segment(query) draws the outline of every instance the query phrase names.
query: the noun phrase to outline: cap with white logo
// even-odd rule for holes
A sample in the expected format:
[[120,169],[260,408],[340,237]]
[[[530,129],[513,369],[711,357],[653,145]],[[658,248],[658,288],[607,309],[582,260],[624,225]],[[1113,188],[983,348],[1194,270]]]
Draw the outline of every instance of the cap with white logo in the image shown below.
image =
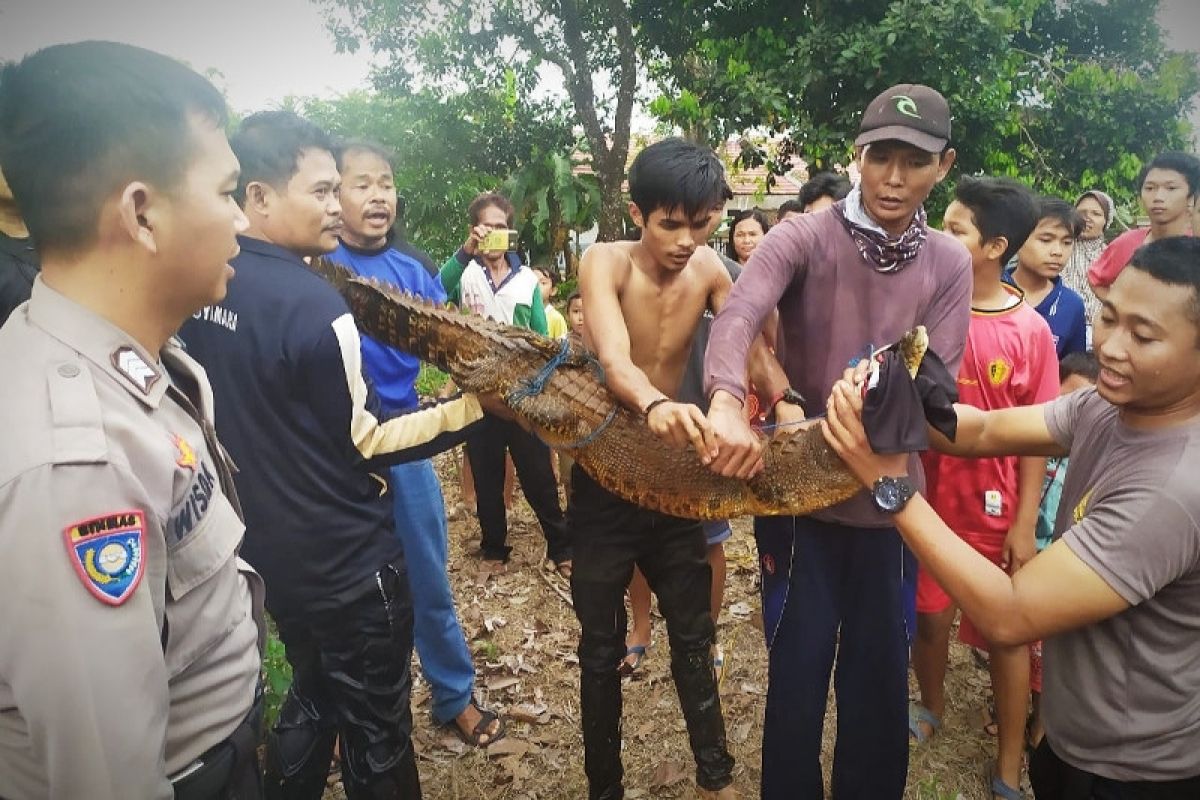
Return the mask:
[[950,111],[946,99],[936,90],[922,84],[901,84],[885,90],[869,104],[863,115],[855,147],[887,140],[898,140],[929,152],[940,153],[947,147],[951,133]]

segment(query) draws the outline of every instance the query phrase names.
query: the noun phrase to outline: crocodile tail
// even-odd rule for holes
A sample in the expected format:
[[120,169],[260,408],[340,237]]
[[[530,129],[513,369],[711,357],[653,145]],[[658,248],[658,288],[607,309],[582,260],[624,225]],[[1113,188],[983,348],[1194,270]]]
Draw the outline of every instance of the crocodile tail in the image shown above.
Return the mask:
[[354,272],[342,264],[335,262],[327,256],[316,256],[310,259],[309,266],[311,270],[334,286],[340,293],[344,293],[348,282],[358,276]]
[[519,374],[522,366],[536,368],[559,352],[560,344],[530,331],[506,325],[473,315],[465,315],[451,306],[436,305],[375,280],[354,277],[345,282],[342,292],[360,329],[378,341],[409,352],[449,373],[460,387],[470,390],[491,390],[490,381],[483,379],[502,364]]
[[927,330],[924,325],[918,325],[906,333],[899,342],[898,346],[901,358],[911,377],[915,377],[922,361],[928,349],[929,341]]
[[[452,307],[433,304],[393,285],[371,278],[365,278],[327,256],[317,256],[310,260],[309,266],[312,271],[333,285],[346,300],[362,330],[378,340],[409,352],[440,366],[445,359],[447,350],[459,350],[468,344],[467,337],[478,334],[489,340],[490,345],[504,347],[504,343],[513,338],[522,338],[516,329],[479,317],[466,317]],[[553,353],[557,347],[542,347],[547,353]],[[474,353],[464,352],[462,357],[470,358]]]

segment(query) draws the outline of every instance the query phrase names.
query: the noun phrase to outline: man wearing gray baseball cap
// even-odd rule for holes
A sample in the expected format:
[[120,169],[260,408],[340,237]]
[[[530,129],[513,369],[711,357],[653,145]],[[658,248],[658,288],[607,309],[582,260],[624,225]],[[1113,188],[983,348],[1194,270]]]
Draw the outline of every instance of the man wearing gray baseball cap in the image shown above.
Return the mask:
[[[772,407],[781,430],[790,431],[809,413],[823,411],[821,403],[850,362],[857,360],[868,346],[893,342],[914,325],[926,325],[932,348],[956,375],[963,355],[972,283],[969,254],[960,242],[927,227],[923,201],[954,164],[949,108],[943,96],[925,85],[903,84],[884,91],[867,106],[854,147],[861,178],[848,196],[825,211],[804,215],[772,228],[761,241],[713,326],[705,361],[706,391],[711,399],[710,419],[722,449],[711,467],[722,474],[745,477],[756,469],[762,446],[743,420],[746,360],[751,341],[778,304],[784,368],[796,392],[782,394]],[[822,798],[825,793],[819,756],[831,670],[836,682],[838,731],[831,791],[838,799],[898,800],[904,793],[908,761],[907,664],[912,625],[903,610],[912,603],[916,566],[897,533],[887,492],[876,489],[811,517],[757,517],[755,527],[762,577],[764,626],[769,644],[769,684],[762,749],[762,799],[767,800]],[[924,486],[919,459],[910,457],[906,485]],[[816,405],[801,407],[800,396]]]
[[877,96],[867,108],[862,118],[859,135],[855,140],[855,146],[860,147],[888,140],[905,142],[927,152],[941,154],[948,147],[951,131],[950,111],[946,99],[936,90],[922,84],[900,84],[889,89]]

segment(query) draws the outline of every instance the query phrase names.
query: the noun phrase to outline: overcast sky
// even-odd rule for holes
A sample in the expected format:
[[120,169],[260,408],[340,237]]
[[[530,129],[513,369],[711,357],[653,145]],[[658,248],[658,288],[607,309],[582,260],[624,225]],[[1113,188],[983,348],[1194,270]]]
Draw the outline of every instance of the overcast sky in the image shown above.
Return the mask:
[[271,106],[289,94],[330,96],[366,85],[371,62],[368,54],[340,55],[335,52],[332,37],[326,32],[320,10],[308,0],[0,0],[0,59],[11,60],[50,44],[90,39],[114,40],[145,47],[183,60],[199,71],[217,69],[225,76],[213,79],[226,90],[232,107],[246,113]]
[[[248,112],[271,106],[289,94],[330,96],[366,85],[371,58],[366,54],[337,55],[318,8],[309,0],[0,0],[0,60],[13,60],[46,45],[85,39],[109,39],[143,46],[182,59],[201,71],[218,69],[225,78],[217,78],[237,111]],[[1200,51],[1200,0],[1163,0],[1161,18],[1171,48]]]

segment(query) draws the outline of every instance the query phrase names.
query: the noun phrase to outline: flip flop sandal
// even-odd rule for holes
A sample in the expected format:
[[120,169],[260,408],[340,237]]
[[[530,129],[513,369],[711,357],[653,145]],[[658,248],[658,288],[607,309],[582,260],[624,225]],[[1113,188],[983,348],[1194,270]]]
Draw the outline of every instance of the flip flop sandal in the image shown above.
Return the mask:
[[548,572],[552,576],[563,580],[569,583],[573,572],[573,560],[569,558],[558,561],[554,561],[547,556],[542,562],[542,568]]
[[1025,795],[1019,788],[1015,788],[1003,781],[995,772],[995,764],[993,763],[989,768],[986,777],[989,789],[994,797],[998,796],[1004,800],[1025,800]]
[[[504,720],[495,712],[482,706],[472,698],[471,704],[482,716],[469,734],[463,731],[455,718],[444,724],[450,727],[464,743],[472,747],[485,748],[505,737],[506,727]],[[499,727],[493,735],[487,731],[495,721],[499,721]],[[483,743],[479,740],[484,736],[489,736],[488,741]]]
[[[924,744],[940,729],[942,722],[935,714],[919,703],[910,701],[908,716],[908,727],[910,735],[918,744]],[[926,734],[919,723],[923,722],[930,727],[931,732]]]
[[[627,647],[625,658],[619,664],[617,670],[621,677],[631,677],[640,667],[646,655],[647,649],[647,645],[635,645]],[[635,656],[632,662],[628,660],[630,656]]]

